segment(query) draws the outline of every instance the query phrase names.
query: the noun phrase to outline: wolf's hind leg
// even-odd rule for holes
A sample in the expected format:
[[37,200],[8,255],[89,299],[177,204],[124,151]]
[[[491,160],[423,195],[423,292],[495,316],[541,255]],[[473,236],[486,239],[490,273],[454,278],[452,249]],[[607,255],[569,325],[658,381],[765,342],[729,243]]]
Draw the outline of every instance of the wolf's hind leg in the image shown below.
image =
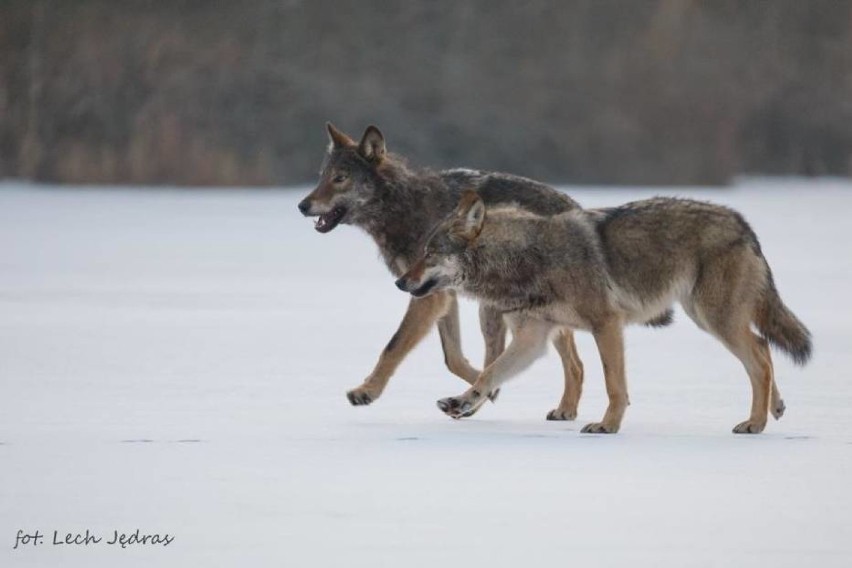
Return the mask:
[[460,396],[441,399],[437,404],[442,411],[454,418],[470,417],[484,402],[487,394],[497,389],[504,382],[528,367],[545,352],[548,335],[553,325],[539,320],[525,319],[513,326],[513,338],[507,349],[490,365],[486,368],[471,388]]
[[777,383],[774,379],[774,371],[773,374],[773,378],[770,402],[770,412],[775,419],[778,420],[785,414],[786,409],[786,405],[780,394]]
[[582,391],[584,376],[584,368],[581,360],[577,352],[573,331],[566,328],[554,337],[552,342],[560,356],[562,360],[564,375],[564,391],[558,407],[550,411],[547,415],[547,420],[574,420],[577,415],[578,406]]
[[728,249],[725,253],[714,256],[701,266],[700,275],[689,298],[682,302],[686,312],[699,326],[714,335],[741,361],[748,375],[752,389],[752,401],[749,419],[737,424],[732,432],[754,434],[762,432],[766,426],[771,397],[773,401],[773,415],[783,414],[783,402],[774,384],[774,371],[766,342],[750,330],[758,294],[756,284],[766,278],[766,265],[755,254],[751,247],[745,245]]
[[749,419],[738,424],[733,429],[733,433],[761,433],[766,426],[768,408],[776,419],[780,419],[784,414],[786,407],[775,382],[773,366],[768,346],[765,340],[752,332],[747,323],[740,323],[733,326],[726,322],[726,317],[702,307],[700,316],[693,302],[684,302],[685,312],[703,329],[721,341],[726,348],[740,360],[747,372],[752,388],[752,406]]
[[763,431],[767,422],[767,413],[771,397],[775,403],[773,415],[777,413],[780,408],[779,418],[784,410],[784,404],[777,394],[777,388],[774,384],[774,375],[773,366],[762,338],[758,337],[746,327],[737,337],[726,338],[725,343],[729,350],[741,360],[748,374],[752,388],[752,405],[749,419],[738,424],[733,429],[733,433],[759,433]]
[[423,298],[412,298],[405,315],[398,329],[382,352],[374,369],[361,385],[347,393],[347,398],[352,405],[368,405],[381,395],[391,376],[405,356],[424,338],[437,320],[447,312],[451,295],[446,292],[439,292]]
[[769,368],[772,378],[769,410],[773,417],[778,420],[783,416],[786,410],[786,406],[784,401],[781,397],[774,375],[774,367],[772,360],[768,343],[763,337],[757,337],[761,352],[768,362]]

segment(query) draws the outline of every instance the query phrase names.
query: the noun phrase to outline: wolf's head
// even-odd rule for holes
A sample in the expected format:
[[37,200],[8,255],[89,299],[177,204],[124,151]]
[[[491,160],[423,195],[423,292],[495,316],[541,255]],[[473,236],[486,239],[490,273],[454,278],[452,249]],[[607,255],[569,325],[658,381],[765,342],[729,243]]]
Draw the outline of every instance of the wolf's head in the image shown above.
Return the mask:
[[321,233],[329,232],[342,222],[347,223],[357,216],[357,210],[373,198],[376,191],[377,171],[387,157],[384,135],[374,126],[368,126],[359,144],[331,124],[326,124],[330,142],[320,173],[320,179],[317,187],[297,206],[304,216],[318,217],[314,228]]
[[485,206],[483,201],[475,191],[469,190],[464,192],[455,210],[433,229],[419,258],[404,275],[395,282],[399,289],[410,293],[417,298],[447,288],[457,288],[464,282],[465,276],[464,255],[473,245],[482,230],[485,219]]

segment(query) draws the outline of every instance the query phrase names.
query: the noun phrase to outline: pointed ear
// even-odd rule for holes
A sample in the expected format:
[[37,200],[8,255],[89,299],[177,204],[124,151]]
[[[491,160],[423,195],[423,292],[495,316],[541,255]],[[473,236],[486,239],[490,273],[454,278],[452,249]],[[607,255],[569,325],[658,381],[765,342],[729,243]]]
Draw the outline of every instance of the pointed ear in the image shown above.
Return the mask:
[[366,129],[359,146],[359,153],[366,159],[371,162],[380,162],[386,156],[386,149],[385,140],[382,134],[377,127],[371,125]]
[[485,220],[486,210],[484,202],[478,194],[472,190],[467,190],[463,193],[455,213],[457,221],[457,225],[456,234],[470,240],[474,239],[480,234]]
[[326,127],[329,137],[331,148],[341,148],[349,146],[355,146],[355,141],[343,132],[337,129],[334,125],[329,122],[326,122]]

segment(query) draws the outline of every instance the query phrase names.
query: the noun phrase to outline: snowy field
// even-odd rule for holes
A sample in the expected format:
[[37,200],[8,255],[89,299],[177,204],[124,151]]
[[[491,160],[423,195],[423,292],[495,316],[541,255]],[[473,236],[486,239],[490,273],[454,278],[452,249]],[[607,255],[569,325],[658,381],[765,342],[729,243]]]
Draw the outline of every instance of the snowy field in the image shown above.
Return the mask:
[[[562,374],[555,352],[504,388],[500,399],[469,420],[451,421],[435,407],[436,398],[462,393],[464,385],[444,368],[436,332],[405,361],[380,400],[368,407],[351,408],[343,394],[365,378],[402,317],[408,298],[396,289],[367,236],[348,226],[322,236],[295,209],[306,188],[293,191],[58,188],[7,183],[0,188],[0,567],[271,566],[599,566],[852,567],[852,309],[847,298],[852,286],[852,184],[843,181],[747,180],[730,189],[566,189],[585,206],[604,206],[658,193],[707,198],[742,210],[760,237],[784,300],[814,333],[815,358],[801,370],[776,353],[776,373],[788,413],[759,436],[734,436],[730,429],[749,414],[750,388],[741,364],[681,314],[668,330],[630,329],[626,342],[631,404],[619,435],[580,435],[579,428],[602,415],[606,400],[597,352],[588,334],[577,337],[588,375],[577,423],[544,421],[561,394]],[[462,304],[465,351],[477,363],[483,356],[474,303]],[[115,531],[130,533],[173,535],[169,546],[107,546]],[[87,529],[105,541],[87,546],[52,545],[53,534],[84,533]],[[17,531],[44,533],[44,543],[15,548]]]

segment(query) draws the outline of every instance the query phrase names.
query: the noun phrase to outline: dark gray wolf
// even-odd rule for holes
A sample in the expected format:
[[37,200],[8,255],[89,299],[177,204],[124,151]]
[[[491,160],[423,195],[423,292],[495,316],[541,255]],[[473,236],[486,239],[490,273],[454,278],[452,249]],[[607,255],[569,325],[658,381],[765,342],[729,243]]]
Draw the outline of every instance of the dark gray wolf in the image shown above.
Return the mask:
[[396,285],[419,299],[448,290],[462,291],[505,314],[514,335],[510,346],[486,368],[466,393],[437,402],[442,411],[455,418],[468,415],[482,404],[484,396],[530,365],[543,351],[547,338],[556,330],[577,329],[592,331],[602,359],[609,404],[602,421],[585,425],[582,432],[617,433],[629,400],[625,380],[622,330],[626,324],[658,319],[666,315],[677,300],[698,326],[720,340],[744,365],[751,382],[753,396],[750,417],[733,428],[734,433],[760,433],[766,426],[768,408],[777,420],[786,408],[775,383],[768,342],[789,354],[797,364],[806,364],[812,352],[810,333],[781,300],[755,234],[739,213],[721,206],[684,199],[655,198],[601,210],[574,209],[548,218],[512,208],[490,207],[473,191],[463,195],[456,210],[434,229],[418,259]]
[[[437,171],[410,168],[403,159],[387,152],[384,137],[376,127],[368,127],[359,143],[327,123],[330,143],[322,166],[318,185],[298,206],[303,215],[317,217],[315,228],[322,233],[330,232],[340,224],[350,224],[362,228],[374,239],[389,270],[397,277],[406,272],[419,254],[430,229],[452,211],[458,201],[463,188],[472,188],[488,205],[514,208],[545,216],[578,209],[578,204],[564,194],[548,186],[522,177],[464,169]],[[446,363],[449,370],[471,384],[481,374],[468,363],[461,350],[457,299],[453,291],[447,290],[422,298],[412,299],[401,324],[382,352],[374,369],[360,385],[346,394],[352,405],[370,404],[382,394],[390,377],[402,360],[437,322]],[[570,420],[575,418],[583,379],[583,367],[575,347],[572,330],[567,329],[552,339],[564,365],[565,392],[558,406],[546,416],[553,420]],[[480,311],[481,328],[486,342],[486,365],[504,350],[506,331],[504,320],[498,310],[485,306]]]

